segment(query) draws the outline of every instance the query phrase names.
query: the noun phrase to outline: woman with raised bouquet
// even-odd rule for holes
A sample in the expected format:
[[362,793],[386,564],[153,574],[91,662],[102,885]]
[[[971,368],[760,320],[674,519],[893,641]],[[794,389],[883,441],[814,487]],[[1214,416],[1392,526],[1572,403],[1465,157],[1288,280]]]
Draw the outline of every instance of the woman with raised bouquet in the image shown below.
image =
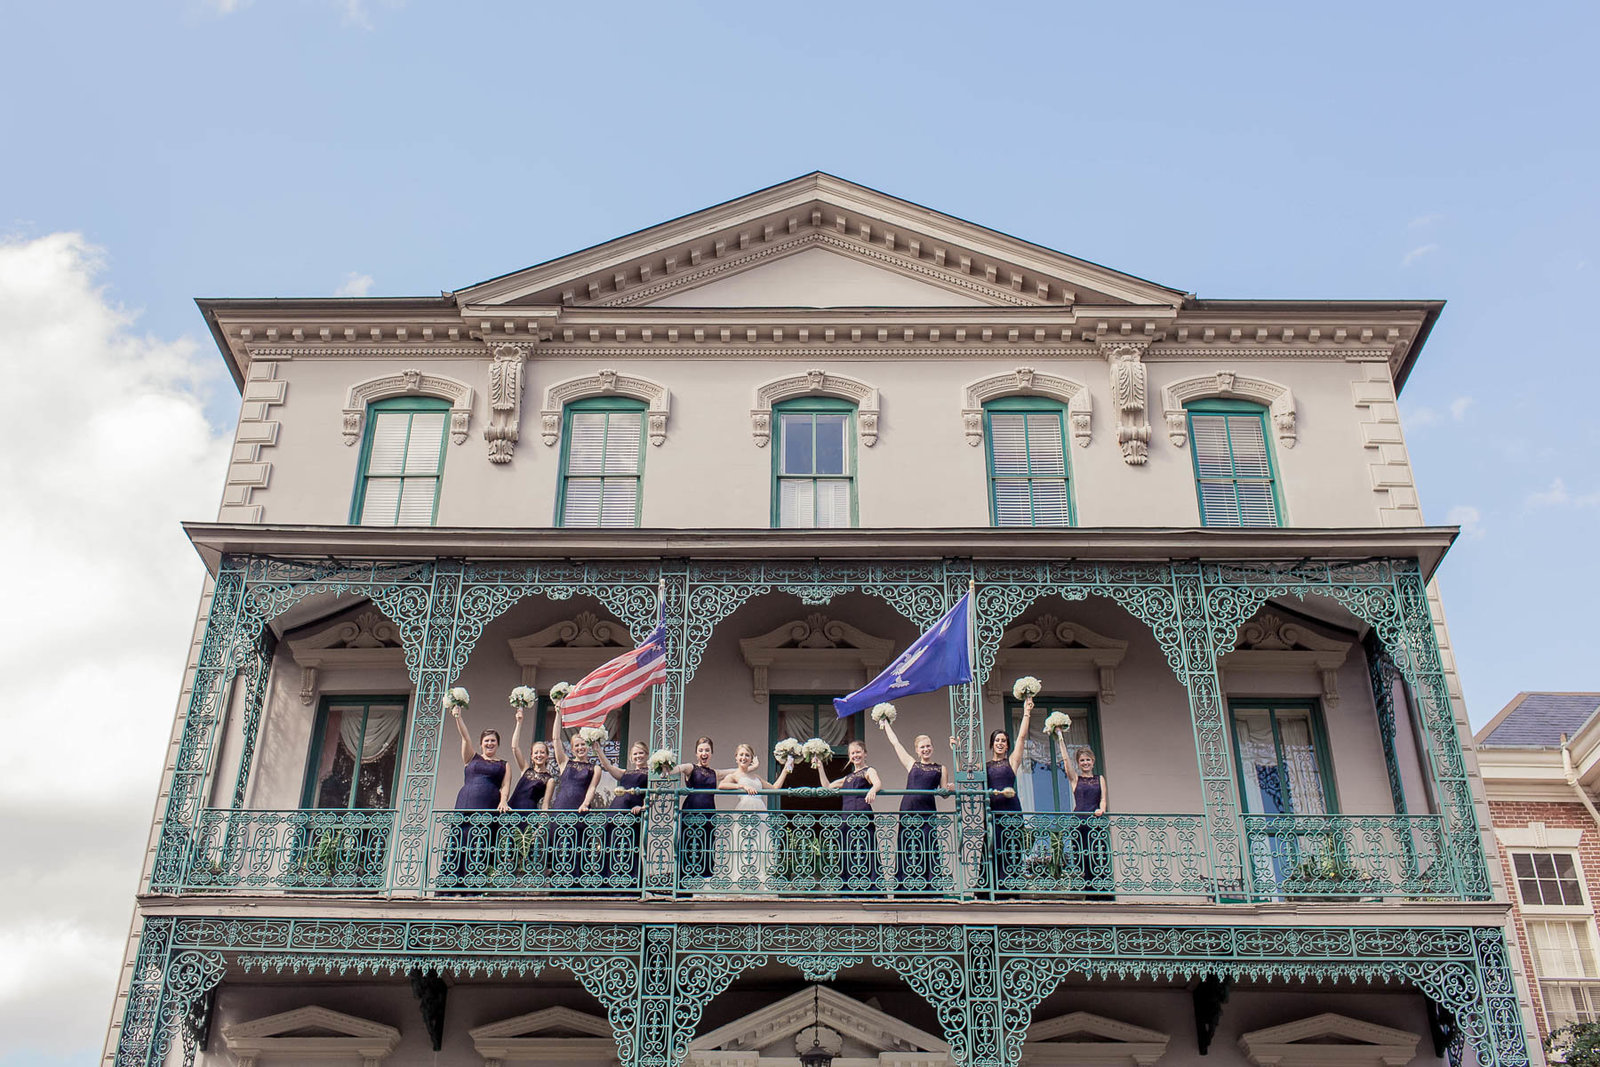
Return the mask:
[[[463,784],[454,803],[457,811],[508,811],[506,804],[510,787],[509,767],[504,760],[496,757],[501,735],[494,729],[483,729],[475,746],[463,716],[470,703],[468,691],[462,687],[452,687],[443,695],[442,706],[452,717],[460,737],[463,766]],[[494,855],[497,838],[490,818],[473,823],[470,816],[460,816],[455,823],[441,872],[452,871],[456,887],[486,879],[494,867]]]
[[[1104,775],[1095,773],[1096,758],[1094,752],[1086,745],[1079,746],[1070,753],[1066,736],[1071,720],[1061,711],[1046,718],[1046,731],[1053,736],[1061,757],[1062,765],[1072,788],[1074,815],[1102,817],[1108,812],[1108,785]],[[1113,899],[1108,895],[1092,894],[1112,875],[1112,858],[1110,853],[1108,826],[1085,819],[1074,829],[1079,868],[1084,887],[1092,893],[1087,899]],[[1052,730],[1050,721],[1059,718],[1065,721]]]
[[1023,755],[1024,742],[1029,733],[1035,698],[1042,689],[1042,684],[1037,678],[1026,676],[1017,680],[1013,687],[1013,697],[1023,700],[1023,710],[1015,745],[1003,729],[996,729],[989,734],[990,757],[985,767],[991,811],[994,817],[994,863],[997,893],[1017,890],[1018,861],[1025,851],[1023,819],[1019,816],[1022,810],[1017,793],[1017,775]]
[[558,771],[552,787],[547,793],[546,808],[550,811],[574,811],[579,817],[553,817],[549,836],[548,857],[552,880],[573,887],[598,887],[601,882],[601,851],[581,816],[589,812],[601,774],[600,766],[591,757],[591,745],[603,743],[606,731],[599,727],[583,727],[570,734],[571,757],[561,743],[561,703],[559,698],[552,708],[550,745]]
[[829,787],[845,791],[841,804],[840,865],[844,893],[875,893],[879,891],[880,869],[877,838],[872,803],[882,787],[877,771],[868,764],[866,744],[860,740],[853,740],[848,745],[849,770],[846,775],[829,783]]
[[935,792],[949,789],[948,768],[932,760],[934,748],[930,735],[920,734],[913,739],[914,756],[906,751],[893,728],[896,713],[893,705],[885,703],[874,707],[870,714],[883,731],[907,773],[906,794],[902,796],[898,819],[895,884],[896,892],[926,892],[944,889],[943,851],[937,830],[937,808]]

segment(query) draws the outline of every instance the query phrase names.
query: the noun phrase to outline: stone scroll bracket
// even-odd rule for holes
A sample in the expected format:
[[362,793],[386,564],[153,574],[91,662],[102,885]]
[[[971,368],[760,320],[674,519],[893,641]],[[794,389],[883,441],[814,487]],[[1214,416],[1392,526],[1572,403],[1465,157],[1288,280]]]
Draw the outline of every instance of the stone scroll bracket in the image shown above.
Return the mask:
[[666,440],[670,403],[670,392],[664,384],[640,376],[621,373],[613,369],[601,369],[595,374],[557,382],[546,389],[541,413],[541,432],[545,446],[554,446],[560,438],[563,408],[568,402],[596,397],[618,396],[641,400],[646,404],[647,432],[651,446],[660,446]]
[[532,342],[512,342],[497,341],[489,345],[492,359],[489,370],[489,423],[483,433],[488,445],[488,457],[491,463],[504,464],[511,461],[519,435],[525,359],[533,346]]
[[1146,464],[1151,430],[1148,418],[1148,375],[1143,359],[1148,350],[1150,341],[1123,339],[1101,342],[1100,353],[1108,364],[1112,398],[1117,417],[1119,447],[1127,464],[1137,466]]
[[342,431],[344,443],[348,446],[355,445],[362,437],[368,405],[376,401],[404,396],[430,396],[450,401],[449,431],[452,442],[458,445],[464,443],[467,437],[474,397],[474,390],[466,383],[450,377],[414,369],[407,369],[398,372],[357,382],[350,387],[342,415]]
[[1297,414],[1293,394],[1287,386],[1265,379],[1223,371],[1184,379],[1164,386],[1162,390],[1163,408],[1169,438],[1174,445],[1181,448],[1187,444],[1187,416],[1185,405],[1193,400],[1215,397],[1256,401],[1268,407],[1275,436],[1282,448],[1293,448],[1297,439]]
[[861,444],[870,448],[877,443],[879,428],[880,402],[878,389],[860,380],[814,368],[801,374],[772,379],[757,386],[751,415],[753,436],[757,447],[766,447],[771,437],[772,408],[782,401],[809,396],[830,396],[856,403],[858,436]]
[[1090,443],[1092,432],[1092,399],[1088,388],[1082,383],[1052,374],[1038,372],[1032,367],[1020,366],[1011,372],[975,380],[964,388],[962,418],[967,444],[976,447],[983,441],[983,407],[988,401],[1009,396],[1035,396],[1051,398],[1066,404],[1073,441],[1080,447],[1085,447]]

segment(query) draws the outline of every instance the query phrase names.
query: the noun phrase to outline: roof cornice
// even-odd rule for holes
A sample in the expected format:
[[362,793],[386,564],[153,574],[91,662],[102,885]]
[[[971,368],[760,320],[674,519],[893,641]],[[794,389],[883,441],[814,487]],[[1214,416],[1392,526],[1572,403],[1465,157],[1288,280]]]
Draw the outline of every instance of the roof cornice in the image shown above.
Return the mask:
[[1284,563],[1303,560],[1359,561],[1382,558],[1416,559],[1425,577],[1430,576],[1459,532],[1457,527],[1242,530],[1154,528],[995,529],[991,528],[810,530],[768,529],[627,529],[404,527],[184,523],[185,531],[213,574],[222,554],[252,554],[296,558],[381,559],[470,558],[649,559],[686,557],[704,559],[825,558],[929,559],[948,556],[993,559],[1148,561],[1195,559]]

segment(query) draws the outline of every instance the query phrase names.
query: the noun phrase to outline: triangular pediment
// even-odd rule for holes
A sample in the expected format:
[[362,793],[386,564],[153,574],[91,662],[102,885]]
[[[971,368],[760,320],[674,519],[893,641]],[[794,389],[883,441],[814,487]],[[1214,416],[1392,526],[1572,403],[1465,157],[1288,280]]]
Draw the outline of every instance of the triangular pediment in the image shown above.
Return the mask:
[[553,1006],[469,1030],[469,1036],[475,1039],[552,1037],[556,1038],[613,1037],[613,1031],[607,1020],[566,1007]]
[[1087,1012],[1080,1011],[1050,1019],[1037,1021],[1029,1027],[1025,1038],[1029,1042],[1066,1041],[1127,1042],[1167,1042],[1169,1035]]
[[224,1035],[230,1038],[266,1038],[307,1036],[309,1032],[317,1036],[356,1037],[361,1038],[398,1036],[399,1031],[390,1026],[317,1006],[307,1006],[298,1009],[246,1022],[231,1024],[224,1028]]
[[1184,293],[982,227],[826,174],[814,173],[548,262],[474,285],[452,294],[467,307],[562,305],[598,308],[631,307],[1042,307],[1129,305],[1174,308],[1182,304]]
[[224,1025],[222,1032],[225,1045],[240,1065],[255,1065],[259,1060],[296,1062],[358,1060],[370,1064],[379,1063],[397,1048],[402,1034],[395,1027],[316,1006],[305,1007],[255,1020]]
[[1323,1044],[1392,1045],[1419,1041],[1418,1035],[1351,1018],[1335,1013],[1324,1013],[1274,1027],[1250,1032],[1241,1036],[1241,1042],[1248,1041],[1253,1045],[1314,1043]]
[[1237,1040],[1249,1061],[1262,1067],[1402,1067],[1414,1059],[1421,1035],[1369,1023],[1334,1013],[1325,1013],[1292,1022],[1243,1034]]
[[916,1052],[947,1053],[948,1045],[938,1037],[911,1026],[871,1006],[824,987],[809,987],[695,1039],[689,1046],[690,1052],[749,1051],[769,1048],[815,1025],[819,1017],[823,1026],[875,1052]]

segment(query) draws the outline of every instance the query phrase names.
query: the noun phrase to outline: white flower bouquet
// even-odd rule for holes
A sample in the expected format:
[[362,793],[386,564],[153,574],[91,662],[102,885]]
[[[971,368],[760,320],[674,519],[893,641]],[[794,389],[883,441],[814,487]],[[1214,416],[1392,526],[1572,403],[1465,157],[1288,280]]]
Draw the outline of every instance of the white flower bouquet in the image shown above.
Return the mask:
[[658,775],[667,774],[678,765],[677,754],[664,748],[654,752],[649,759],[649,768],[651,772]]
[[892,724],[896,719],[897,711],[894,705],[888,702],[882,702],[873,706],[870,711],[870,717],[875,723],[884,724]]
[[799,760],[803,758],[803,747],[799,741],[793,738],[786,738],[779,741],[775,746],[773,752],[774,759],[777,764],[784,764],[790,759]]
[[509,696],[509,702],[512,707],[520,709],[527,709],[533,707],[537,702],[537,692],[533,687],[525,686],[518,686],[513,689]]
[[1021,700],[1025,700],[1038,695],[1042,690],[1042,682],[1034,676],[1023,676],[1015,681],[1012,691],[1015,698]]
[[1009,799],[1016,797],[1016,791],[1014,787],[1006,787],[998,791],[1000,796]]
[[1063,711],[1055,711],[1046,717],[1043,728],[1046,735],[1053,735],[1071,728],[1072,722],[1071,717]]
[[573,688],[573,684],[568,682],[558,682],[549,689],[548,695],[552,702],[559,704],[563,701]]
[[825,760],[832,756],[832,746],[822,739],[814,737],[801,744],[801,754],[807,760]]
[[579,737],[592,747],[602,745],[609,740],[609,734],[603,727],[597,726],[581,727],[577,732]]
[[463,687],[454,687],[446,690],[442,699],[442,704],[445,711],[450,711],[456,708],[468,708],[470,699],[467,689]]

